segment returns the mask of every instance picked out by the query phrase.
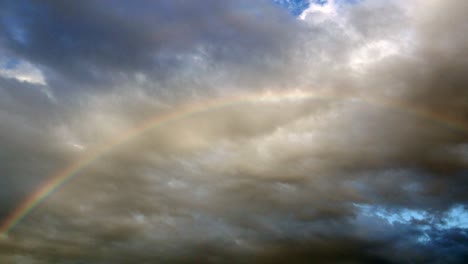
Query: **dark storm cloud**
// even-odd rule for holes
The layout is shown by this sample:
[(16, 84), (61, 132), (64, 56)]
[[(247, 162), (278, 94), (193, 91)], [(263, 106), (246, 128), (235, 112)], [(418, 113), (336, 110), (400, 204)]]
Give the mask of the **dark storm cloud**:
[(200, 54), (210, 57), (218, 64), (240, 64), (258, 69), (272, 66), (264, 60), (274, 60), (274, 56), (284, 56), (281, 46), (289, 46), (297, 29), (289, 30), (296, 22), (284, 12), (266, 2), (234, 1), (210, 1), (202, 3), (190, 1), (140, 1), (136, 4), (125, 1), (81, 1), (77, 2), (47, 1), (38, 2), (30, 1), (3, 1), (2, 6), (2, 42), (12, 53), (51, 71), (49, 81), (64, 90), (75, 82), (81, 85), (91, 83), (109, 87), (109, 81), (122, 81), (123, 77), (132, 76), (137, 73), (144, 74), (151, 79), (163, 79), (185, 63), (183, 55)]
[(468, 91), (468, 80), (463, 72), (467, 70), (468, 38), (458, 33), (466, 29), (467, 23), (465, 12), (467, 8), (466, 3), (430, 1), (430, 3), (424, 4), (418, 2), (405, 14), (409, 17), (406, 23), (414, 27), (407, 32), (407, 41), (412, 44), (407, 46), (402, 55), (390, 56), (373, 65), (363, 80), (365, 87), (373, 87), (376, 93), (387, 93), (384, 97), (396, 101), (403, 101), (405, 105), (409, 105), (439, 118), (447, 129), (428, 126), (416, 123), (412, 124), (400, 118), (392, 119), (382, 118), (387, 124), (378, 123), (378, 129), (388, 130), (378, 134), (387, 141), (396, 139), (399, 146), (397, 164), (406, 164), (426, 171), (429, 178), (423, 191), (429, 196), (438, 197), (439, 201), (466, 203), (467, 199), (465, 186), (467, 165), (466, 154), (461, 154), (460, 150), (465, 148), (467, 139), (468, 109), (467, 105)]
[(36, 185), (44, 180), (44, 173), (49, 173), (58, 167), (57, 154), (62, 152), (61, 147), (54, 142), (50, 134), (50, 127), (54, 126), (60, 116), (55, 106), (45, 94), (42, 86), (18, 81), (14, 79), (0, 77), (0, 111), (1, 127), (0, 138), (2, 147), (0, 151), (1, 161), (1, 179), (2, 186), (8, 186), (2, 193), (0, 215), (5, 216), (21, 198), (38, 186)]
[[(246, 92), (260, 93), (257, 99), (190, 114), (148, 131), (117, 147), (87, 166), (20, 223), (9, 236), (0, 238), (0, 261), (7, 263), (192, 263), (281, 263), (293, 260), (300, 263), (461, 263), (466, 258), (468, 135), (468, 83), (464, 72), (468, 71), (468, 38), (459, 32), (467, 31), (466, 4), (455, 1), (360, 1), (350, 5), (343, 1), (330, 1), (324, 5), (312, 4), (300, 22), (270, 2), (234, 1), (165, 1), (117, 2), (7, 1), (1, 2), (0, 51), (24, 68), (0, 61), (13, 69), (0, 69), (1, 174), (3, 215), (40, 183), (82, 155), (152, 117), (177, 110), (186, 103)], [(299, 92), (287, 98), (277, 92), (295, 88), (317, 95), (304, 99)]]

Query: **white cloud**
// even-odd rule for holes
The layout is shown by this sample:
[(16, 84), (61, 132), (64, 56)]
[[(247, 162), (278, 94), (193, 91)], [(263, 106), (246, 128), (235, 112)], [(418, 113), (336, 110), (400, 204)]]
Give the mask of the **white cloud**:
[[(40, 69), (39, 69), (32, 64), (27, 62), (22, 61), (17, 64), (11, 67), (0, 67), (0, 76), (8, 78), (13, 78), (23, 82), (28, 82), (34, 84), (46, 85), (45, 79)], [(6, 63), (0, 63), (1, 65)]]
[(302, 20), (309, 19), (313, 19), (318, 22), (318, 21), (323, 22), (324, 20), (332, 18), (337, 16), (337, 8), (338, 10), (337, 4), (335, 0), (329, 0), (324, 4), (320, 4), (311, 2), (309, 8), (304, 11), (299, 17)]
[(388, 40), (378, 40), (367, 43), (361, 47), (351, 54), (350, 62), (350, 66), (353, 70), (362, 71), (367, 68), (371, 64), (376, 62), (389, 56), (398, 54), (401, 52), (399, 48), (397, 43), (392, 42)]

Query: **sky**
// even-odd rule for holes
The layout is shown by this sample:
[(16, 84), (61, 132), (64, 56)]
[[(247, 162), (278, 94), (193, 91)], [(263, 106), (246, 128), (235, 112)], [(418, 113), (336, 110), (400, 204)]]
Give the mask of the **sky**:
[(241, 263), (463, 263), (468, 257), (468, 34), (468, 1), (450, 0), (212, 0), (64, 1), (0, 0), (0, 264)]

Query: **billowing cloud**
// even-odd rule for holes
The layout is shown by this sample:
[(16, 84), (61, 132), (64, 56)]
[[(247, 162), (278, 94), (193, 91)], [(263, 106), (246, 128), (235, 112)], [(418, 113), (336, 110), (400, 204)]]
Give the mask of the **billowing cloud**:
[(467, 256), (468, 89), (468, 38), (462, 34), (467, 28), (467, 4), (456, 1), (329, 1), (205, 1), (113, 2), (5, 1), (0, 4), (0, 52), (6, 59), (0, 61), (0, 120), (1, 214), (5, 220), (23, 200), (69, 165), (74, 173), (62, 174), (68, 181), (53, 192), (0, 240), (0, 261), (7, 263), (283, 263), (293, 259), (298, 263), (461, 263)]

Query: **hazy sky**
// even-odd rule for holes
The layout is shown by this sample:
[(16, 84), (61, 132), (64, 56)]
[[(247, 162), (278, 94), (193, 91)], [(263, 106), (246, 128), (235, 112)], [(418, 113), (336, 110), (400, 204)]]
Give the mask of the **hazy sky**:
[(221, 263), (464, 263), (468, 255), (468, 0), (297, 0), (107, 1), (0, 0), (0, 219), (5, 222), (24, 200), (70, 165), (80, 168), (62, 185), (41, 202), (0, 239), (0, 262), (8, 264)]

